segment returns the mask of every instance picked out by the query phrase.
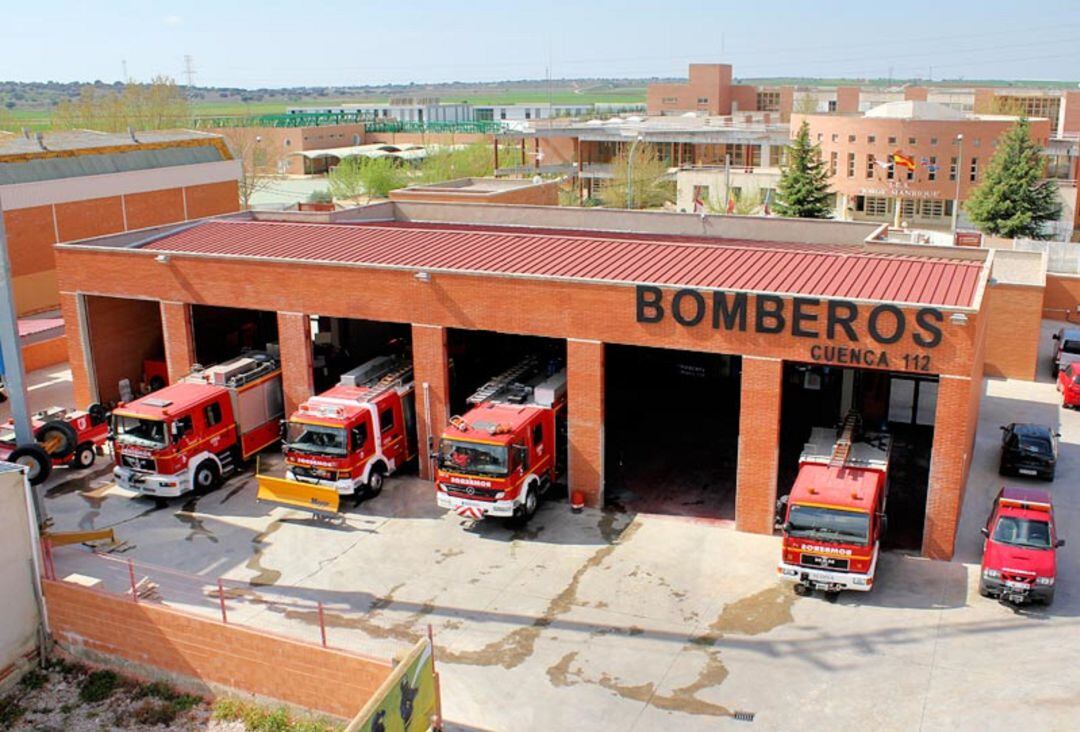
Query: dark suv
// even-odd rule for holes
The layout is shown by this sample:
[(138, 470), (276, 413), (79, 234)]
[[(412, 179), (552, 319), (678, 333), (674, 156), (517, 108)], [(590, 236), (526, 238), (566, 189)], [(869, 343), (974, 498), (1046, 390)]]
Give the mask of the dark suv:
[(999, 472), (1002, 475), (1036, 476), (1048, 481), (1054, 478), (1058, 448), (1058, 434), (1046, 426), (1027, 423), (1012, 423), (1002, 427), (1003, 439)]

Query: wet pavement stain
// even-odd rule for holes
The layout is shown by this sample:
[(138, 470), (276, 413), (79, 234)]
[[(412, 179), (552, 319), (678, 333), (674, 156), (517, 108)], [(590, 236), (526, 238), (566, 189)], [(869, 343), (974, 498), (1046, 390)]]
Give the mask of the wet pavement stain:
[(247, 481), (237, 481), (237, 485), (229, 490), (224, 496), (219, 503), (219, 505), (223, 505), (236, 495), (247, 487)]
[(112, 464), (108, 464), (78, 476), (66, 480), (51, 487), (45, 491), (45, 498), (50, 499), (59, 497), (76, 492), (83, 492), (89, 490), (91, 486), (91, 482), (111, 472), (113, 468)]
[(247, 569), (256, 572), (256, 576), (249, 580), (248, 584), (253, 587), (274, 585), (281, 577), (281, 571), (266, 568), (262, 566), (262, 556), (265, 549), (264, 543), (268, 537), (281, 528), (282, 524), (278, 519), (269, 524), (263, 532), (253, 537), (252, 542), (256, 548), (252, 556), (245, 565)]
[(435, 564), (441, 564), (453, 557), (464, 554), (463, 550), (450, 548), (452, 549), (448, 549), (436, 550), (435, 554), (440, 558), (435, 560)]
[(439, 657), (442, 662), (484, 666), (500, 666), (508, 670), (520, 665), (533, 654), (536, 642), (544, 628), (549, 627), (557, 617), (569, 611), (575, 603), (579, 586), (585, 574), (590, 570), (602, 564), (619, 545), (628, 541), (636, 532), (640, 525), (631, 522), (617, 535), (618, 543), (610, 543), (598, 550), (578, 567), (569, 583), (548, 605), (544, 612), (530, 625), (518, 628), (502, 638), (487, 644), (480, 649), (468, 651), (455, 651), (439, 647)]
[(778, 626), (793, 622), (792, 608), (797, 598), (789, 586), (777, 584), (759, 592), (736, 601), (725, 606), (716, 621), (710, 626), (711, 630), (719, 634), (734, 633), (745, 635), (758, 635), (772, 630)]
[(191, 542), (197, 537), (201, 536), (207, 538), (211, 543), (218, 544), (218, 538), (209, 530), (204, 527), (203, 520), (195, 516), (196, 509), (199, 501), (199, 497), (192, 497), (184, 503), (180, 510), (175, 515), (176, 519), (189, 527), (189, 532), (185, 539), (186, 541)]

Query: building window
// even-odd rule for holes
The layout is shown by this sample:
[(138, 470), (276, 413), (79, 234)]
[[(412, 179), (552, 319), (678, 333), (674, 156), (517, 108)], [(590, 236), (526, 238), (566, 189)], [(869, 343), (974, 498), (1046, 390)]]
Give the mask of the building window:
[(881, 197), (866, 197), (864, 203), (864, 211), (867, 216), (886, 216), (888, 212), (888, 199)]
[(888, 139), (888, 144), (891, 145), (895, 145), (897, 140), (898, 139), (894, 136), (889, 136)]
[(915, 145), (917, 144), (917, 140), (913, 137), (909, 137), (908, 140), (908, 144), (911, 145)]
[(937, 160), (936, 156), (932, 156), (929, 158), (928, 173), (928, 181), (935, 181), (937, 178)]
[(817, 133), (817, 141), (820, 142), (823, 140), (823, 134), (821, 133)]
[(856, 141), (856, 136), (852, 134), (848, 136), (848, 142), (851, 143), (855, 143)]
[(907, 168), (906, 171), (906, 179), (910, 181), (914, 179), (914, 170), (911, 168)]
[(978, 157), (972, 157), (970, 167), (969, 180), (973, 182), (977, 180), (978, 170)]
[(757, 111), (780, 111), (780, 93), (776, 91), (764, 91), (757, 93)]
[(698, 104), (707, 104), (709, 101), (708, 97), (700, 97), (696, 100)]
[(525, 119), (531, 119), (531, 110), (527, 109), (525, 111)]
[(930, 145), (935, 147), (938, 143), (938, 138), (934, 137), (930, 137)]
[(900, 212), (902, 217), (909, 219), (915, 217), (916, 205), (917, 201), (913, 199), (902, 199)]
[(949, 179), (950, 181), (954, 181), (957, 179), (958, 171), (958, 158), (955, 156), (951, 157)]
[(831, 141), (834, 143), (838, 142), (838, 137), (840, 136), (836, 133), (831, 134)]
[(837, 104), (836, 100), (829, 100), (827, 108), (829, 112), (837, 112)]
[(920, 202), (921, 206), (920, 215), (926, 218), (942, 218), (945, 214), (945, 202), (940, 200), (924, 200)]
[(867, 138), (867, 142), (870, 144), (874, 144), (876, 141), (876, 135), (868, 135)]
[(677, 97), (662, 97), (662, 103), (667, 104), (673, 104), (677, 103), (678, 99)]
[(849, 152), (847, 155), (847, 177), (851, 178), (855, 177), (856, 171), (856, 158), (855, 153)]
[(889, 157), (888, 162), (888, 166), (886, 172), (886, 177), (890, 180), (894, 179), (895, 169), (895, 163)]
[(500, 119), (503, 120), (507, 119), (507, 113), (505, 108), (504, 108), (500, 110)]
[(872, 179), (874, 175), (875, 170), (874, 170), (876, 163), (874, 154), (868, 154), (866, 160), (866, 164), (865, 177), (868, 179)]
[(830, 153), (829, 164), (829, 176), (835, 177), (837, 172), (838, 158), (838, 153), (834, 151)]

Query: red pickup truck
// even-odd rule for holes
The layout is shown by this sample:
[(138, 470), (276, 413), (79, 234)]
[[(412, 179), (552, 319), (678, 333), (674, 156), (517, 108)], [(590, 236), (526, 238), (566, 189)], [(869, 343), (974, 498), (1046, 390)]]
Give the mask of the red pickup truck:
[(1006, 487), (997, 494), (992, 512), (982, 532), (985, 538), (979, 590), (981, 595), (1016, 604), (1039, 602), (1049, 606), (1054, 600), (1056, 577), (1056, 549), (1064, 545), (1065, 541), (1057, 537), (1050, 492), (1041, 489)]

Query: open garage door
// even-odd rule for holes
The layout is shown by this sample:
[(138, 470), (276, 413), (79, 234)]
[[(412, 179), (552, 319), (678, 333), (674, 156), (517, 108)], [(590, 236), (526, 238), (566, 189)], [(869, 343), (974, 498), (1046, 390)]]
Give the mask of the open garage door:
[(379, 356), (408, 356), (411, 352), (411, 329), (408, 324), (319, 316), (312, 316), (312, 331), (313, 347), (312, 360), (314, 391), (320, 393), (337, 384), (342, 374)]
[[(164, 386), (165, 359), (160, 305), (154, 301), (86, 295), (85, 300), (90, 361), (99, 402), (110, 404), (122, 399), (128, 400), (160, 386)], [(89, 405), (76, 405), (83, 409)]]
[(278, 344), (277, 316), (274, 312), (236, 308), (194, 305), (190, 308), (196, 361), (203, 366), (221, 363), (235, 357), (248, 350), (266, 350), (269, 344)]
[(608, 503), (639, 511), (733, 520), (735, 511), (735, 491), (740, 410), (741, 358), (707, 353), (610, 345), (606, 351), (605, 492)]
[(487, 381), (530, 356), (566, 364), (566, 348), (564, 340), (472, 330), (450, 329), (447, 338), (447, 346), (450, 363), (450, 405), (452, 414), (460, 414), (468, 410), (466, 399)]
[(937, 377), (915, 377), (907, 373), (795, 363), (785, 363), (783, 383), (780, 456), (778, 474), (778, 495), (787, 495), (798, 473), (800, 455), (813, 427), (829, 427), (838, 425), (850, 408), (858, 412), (867, 431), (888, 433), (893, 437), (889, 468), (889, 489), (886, 507), (888, 526), (884, 539), (886, 548), (918, 551), (921, 547), (936, 413)]

